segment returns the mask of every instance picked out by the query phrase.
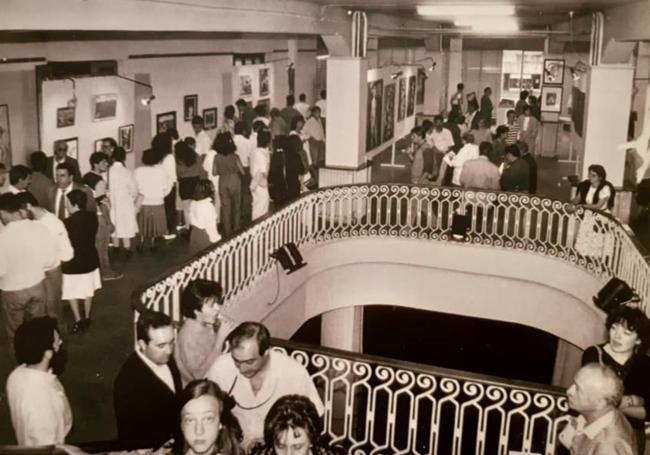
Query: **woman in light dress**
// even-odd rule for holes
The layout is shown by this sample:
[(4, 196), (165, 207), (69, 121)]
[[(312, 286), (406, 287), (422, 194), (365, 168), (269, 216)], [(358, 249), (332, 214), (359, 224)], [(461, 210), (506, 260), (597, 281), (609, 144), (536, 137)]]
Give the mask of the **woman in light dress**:
[(135, 202), (138, 196), (138, 192), (135, 180), (132, 171), (125, 166), (126, 152), (122, 147), (117, 147), (113, 154), (114, 161), (108, 172), (109, 192), (109, 197), (111, 204), (111, 211), (110, 215), (115, 228), (113, 235), (116, 240), (116, 246), (123, 249), (126, 256), (130, 257), (132, 253), (131, 246), (131, 239), (135, 237), (138, 233), (138, 227), (136, 217)]
[(268, 213), (269, 209), (270, 200), (268, 188), (268, 176), (270, 165), (270, 155), (271, 135), (268, 130), (262, 130), (257, 135), (257, 147), (252, 153), (250, 159), (250, 163), (251, 181), (250, 188), (252, 196), (252, 219), (254, 220)]

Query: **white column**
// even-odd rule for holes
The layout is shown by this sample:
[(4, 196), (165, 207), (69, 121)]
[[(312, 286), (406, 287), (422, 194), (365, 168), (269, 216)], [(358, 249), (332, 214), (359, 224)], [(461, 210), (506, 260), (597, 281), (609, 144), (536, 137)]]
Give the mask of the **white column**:
[(355, 352), (362, 352), (363, 348), (363, 306), (349, 307), (331, 311), (322, 314), (321, 329), (321, 343), (323, 346)]
[(448, 54), (448, 67), (447, 92), (444, 106), (442, 106), (443, 110), (448, 111), (450, 110), (450, 106), (449, 99), (456, 91), (457, 84), (462, 82), (462, 38), (450, 38), (450, 46)]

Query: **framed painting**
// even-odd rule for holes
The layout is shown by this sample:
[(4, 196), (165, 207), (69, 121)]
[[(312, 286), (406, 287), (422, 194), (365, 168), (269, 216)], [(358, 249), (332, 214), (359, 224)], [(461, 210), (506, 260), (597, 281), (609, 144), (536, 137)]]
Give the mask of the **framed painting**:
[(418, 71), (417, 80), (416, 103), (418, 105), (423, 105), (425, 97), (425, 82), (428, 77), (425, 70), (419, 67)]
[(176, 129), (176, 111), (172, 111), (164, 113), (158, 114), (156, 117), (156, 133), (159, 134), (170, 129)]
[(95, 96), (93, 100), (93, 121), (99, 121), (108, 120), (112, 119), (116, 117), (116, 113), (117, 101), (118, 96), (115, 94), (104, 94)]
[(404, 119), (406, 115), (406, 99), (407, 81), (404, 77), (399, 79), (398, 84), (398, 116), (397, 120), (400, 121)]
[(543, 66), (543, 85), (561, 85), (563, 84), (565, 65), (565, 59), (545, 59)]
[(252, 77), (249, 75), (239, 75), (239, 95), (242, 97), (248, 97), (252, 96)]
[(269, 96), (270, 90), (269, 72), (269, 68), (259, 68), (259, 96), (264, 97)]
[(12, 164), (10, 132), (10, 127), (8, 105), (3, 103), (0, 107), (0, 163), (3, 163), (8, 170)]
[(407, 111), (406, 113), (407, 117), (414, 115), (415, 111), (416, 91), (416, 76), (410, 76), (408, 86), (408, 94)]
[(395, 98), (396, 92), (394, 83), (385, 85), (384, 90), (383, 127), (382, 137), (384, 142), (391, 140), (394, 136), (395, 110)]
[(128, 124), (118, 128), (118, 144), (128, 153), (133, 152), (134, 136), (134, 124)]
[(73, 126), (75, 122), (75, 113), (76, 109), (73, 107), (63, 107), (57, 109), (57, 128), (61, 128), (66, 127)]
[(562, 95), (562, 87), (544, 86), (543, 85), (541, 93), (541, 112), (549, 112), (558, 113), (561, 111)]
[(203, 110), (204, 127), (206, 130), (217, 128), (217, 108), (216, 107)]
[(382, 119), (383, 80), (379, 80), (368, 83), (368, 94), (367, 117), (367, 150), (370, 150), (376, 147), (382, 143), (381, 129)]
[[(55, 150), (60, 143), (65, 143), (67, 147), (67, 156), (78, 160), (78, 137), (73, 137), (71, 138), (55, 140), (53, 150)], [(100, 144), (101, 146), (101, 140), (99, 140)]]
[(195, 95), (188, 95), (184, 96), (184, 100), (183, 104), (184, 110), (183, 109), (184, 115), (184, 121), (191, 121), (194, 116), (198, 115), (198, 95), (194, 94)]

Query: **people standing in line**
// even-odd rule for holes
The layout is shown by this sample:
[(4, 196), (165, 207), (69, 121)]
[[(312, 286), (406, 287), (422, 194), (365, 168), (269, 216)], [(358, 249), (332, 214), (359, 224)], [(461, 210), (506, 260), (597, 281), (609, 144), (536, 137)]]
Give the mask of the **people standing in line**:
[(493, 104), (491, 100), (492, 90), (490, 87), (485, 87), (484, 92), (481, 98), (479, 114), (486, 122), (487, 127), (490, 128), (492, 121), (493, 108)]
[(72, 427), (73, 419), (70, 405), (63, 386), (58, 378), (65, 368), (66, 357), (61, 336), (55, 319), (48, 317), (38, 317), (26, 321), (19, 326), (16, 332), (14, 347), (16, 361), (18, 365), (10, 374), (7, 380), (6, 389), (12, 424), (18, 445), (22, 447), (48, 446), (65, 443), (65, 439)]
[(167, 444), (171, 445), (172, 440), (178, 451), (182, 443), (180, 431), (178, 394), (182, 391), (181, 377), (173, 357), (175, 337), (171, 319), (164, 313), (146, 310), (140, 313), (136, 325), (136, 348), (119, 370), (113, 385), (113, 400), (119, 443), (123, 450), (150, 449), (156, 450)]
[(449, 167), (453, 167), (452, 181), (452, 185), (457, 186), (461, 186), (460, 178), (464, 164), (468, 161), (479, 157), (479, 148), (474, 142), (474, 137), (472, 133), (467, 132), (462, 134), (463, 146), (457, 153), (449, 151), (445, 157), (445, 161)]
[(492, 151), (492, 143), (484, 141), (480, 143), (478, 148), (479, 152), (479, 157), (466, 161), (463, 166), (460, 175), (460, 184), (463, 188), (496, 191), (500, 190), (500, 175), (498, 167), (488, 159)]
[(298, 111), (293, 107), (295, 103), (295, 99), (294, 95), (289, 94), (286, 98), (286, 106), (279, 112), (284, 121), (287, 126), (291, 126), (293, 121), (294, 117), (301, 115), (299, 111)]
[(218, 220), (213, 200), (214, 190), (212, 182), (207, 179), (200, 179), (194, 189), (193, 199), (189, 206), (188, 216), (190, 225), (189, 240), (189, 251), (193, 255), (213, 244), (219, 241), (221, 237), (218, 232), (217, 227)]
[(184, 141), (179, 141), (174, 146), (174, 152), (178, 182), (178, 191), (182, 213), (182, 223), (180, 226), (189, 234), (190, 223), (189, 208), (192, 201), (196, 185), (205, 175), (202, 165), (200, 156)]
[(140, 249), (148, 247), (154, 252), (156, 239), (165, 235), (168, 227), (165, 210), (165, 197), (169, 194), (172, 183), (165, 169), (160, 165), (161, 155), (153, 149), (148, 149), (143, 152), (142, 161), (143, 165), (135, 169), (134, 174), (138, 196), (135, 203), (135, 208), (137, 215), (138, 227), (141, 237)]
[(65, 164), (69, 166), (72, 172), (74, 182), (80, 182), (81, 178), (78, 162), (77, 160), (71, 157), (67, 156), (68, 146), (66, 142), (62, 141), (55, 141), (53, 156), (47, 157), (46, 170), (45, 175), (53, 181), (56, 181), (56, 171), (59, 164)]
[(242, 196), (241, 205), (241, 226), (249, 226), (251, 219), (251, 205), (252, 197), (250, 191), (250, 183), (251, 179), (250, 168), (250, 155), (256, 144), (250, 140), (250, 129), (245, 122), (240, 121), (235, 124), (235, 134), (233, 137), (233, 141), (236, 147), (236, 154), (243, 168), (241, 196)]
[(34, 196), (38, 202), (39, 206), (44, 208), (47, 207), (48, 195), (50, 189), (54, 186), (54, 182), (46, 176), (47, 158), (45, 154), (41, 151), (35, 151), (30, 156), (30, 164), (32, 171), (32, 176), (29, 190)]
[(529, 166), (527, 162), (521, 158), (521, 155), (518, 146), (514, 144), (506, 147), (505, 152), (505, 166), (501, 176), (501, 187), (503, 191), (522, 192), (528, 192), (530, 184), (530, 175)]
[(519, 99), (515, 105), (515, 116), (518, 118), (522, 115), (524, 114), (524, 109), (528, 106), (527, 99), (528, 101), (529, 92), (525, 90), (520, 92), (520, 94)]
[(306, 101), (306, 96), (303, 92), (299, 96), (299, 101), (293, 105), (294, 109), (298, 111), (302, 116), (302, 117), (306, 119), (309, 117), (310, 113), (311, 107)]
[(250, 189), (252, 197), (252, 221), (267, 214), (269, 210), (270, 200), (268, 185), (268, 178), (270, 166), (271, 146), (271, 135), (269, 131), (263, 130), (257, 134), (257, 146), (253, 151), (250, 157), (250, 166), (251, 178)]
[(0, 289), (2, 293), (1, 306), (3, 319), (9, 344), (13, 343), (14, 331), (27, 319), (46, 315), (46, 304), (47, 294), (44, 280), (46, 271), (55, 268), (58, 262), (58, 256), (55, 242), (47, 228), (23, 217), (18, 197), (10, 193), (0, 194), (0, 219), (5, 227), (0, 232)]
[(204, 128), (204, 119), (200, 116), (194, 116), (192, 119), (192, 127), (195, 134), (196, 146), (196, 152), (199, 156), (203, 158), (208, 152), (211, 148), (212, 144), (212, 141), (209, 134)]
[(528, 163), (529, 169), (529, 194), (536, 194), (537, 188), (537, 176), (538, 170), (537, 163), (533, 155), (529, 151), (527, 143), (519, 140), (516, 144), (519, 149), (521, 154), (521, 158)]
[(135, 203), (138, 197), (138, 191), (135, 179), (132, 171), (126, 167), (126, 153), (123, 147), (117, 147), (113, 153), (113, 163), (109, 169), (108, 174), (108, 180), (112, 183), (109, 191), (110, 207), (110, 215), (115, 227), (113, 235), (116, 247), (121, 249), (124, 257), (130, 258), (132, 254), (132, 245), (131, 241), (138, 233), (137, 215), (136, 214)]
[(171, 129), (158, 134), (153, 139), (151, 143), (151, 149), (159, 156), (158, 160), (161, 164), (169, 183), (166, 186), (168, 192), (164, 198), (164, 206), (166, 218), (166, 233), (162, 236), (168, 240), (176, 238), (177, 218), (177, 210), (176, 205), (178, 182), (176, 164), (176, 160), (173, 151), (173, 142), (179, 138), (177, 130)]
[(537, 138), (539, 131), (539, 122), (532, 114), (532, 110), (531, 106), (527, 105), (524, 108), (523, 114), (518, 119), (518, 124), (521, 128), (519, 140), (525, 142), (528, 147), (528, 151), (533, 155), (535, 155)]
[(32, 220), (36, 223), (45, 227), (50, 233), (55, 246), (57, 257), (57, 262), (55, 266), (45, 271), (45, 300), (46, 314), (57, 320), (61, 335), (65, 335), (67, 331), (67, 325), (65, 321), (62, 300), (62, 284), (63, 278), (61, 264), (73, 258), (74, 252), (64, 223), (52, 213), (41, 207), (35, 197), (29, 192), (24, 192), (16, 196), (23, 213), (23, 218)]
[(101, 278), (105, 281), (121, 279), (124, 275), (113, 270), (110, 263), (109, 252), (109, 247), (111, 235), (115, 228), (110, 217), (110, 205), (108, 197), (106, 181), (104, 180), (103, 175), (107, 175), (109, 164), (107, 155), (102, 152), (93, 152), (90, 157), (91, 171), (85, 174), (82, 179), (83, 183), (92, 190), (92, 194), (97, 208), (97, 213), (98, 226), (96, 240), (96, 246), (99, 257)]
[(13, 194), (17, 194), (24, 191), (28, 191), (31, 183), (32, 177), (32, 172), (30, 168), (26, 166), (22, 165), (14, 165), (10, 170), (9, 175), (9, 179), (10, 185), (8, 191)]
[[(88, 329), (91, 324), (91, 312), (94, 294), (101, 287), (100, 262), (95, 244), (98, 227), (97, 213), (84, 210), (88, 197), (87, 193), (80, 190), (74, 190), (66, 195), (69, 215), (64, 222), (74, 252), (72, 260), (62, 263), (63, 280), (62, 293), (62, 299), (67, 300), (71, 308), (75, 321), (71, 330), (72, 334)], [(80, 301), (83, 301), (83, 317), (80, 307)]]
[(222, 315), (223, 293), (221, 285), (216, 281), (197, 279), (189, 282), (181, 294), (180, 301), (180, 307), (183, 318), (183, 324), (179, 331), (174, 356), (184, 384), (197, 379), (205, 378), (209, 369), (220, 355), (224, 352), (226, 339), (236, 326), (234, 322)]
[(219, 194), (221, 206), (221, 211), (220, 218), (224, 236), (228, 237), (239, 230), (241, 219), (241, 193), (242, 177), (244, 173), (243, 167), (236, 153), (236, 146), (230, 133), (218, 133), (213, 144), (213, 148), (217, 153), (214, 162), (211, 174), (219, 176)]
[(506, 138), (506, 144), (511, 145), (515, 144), (520, 138), (521, 127), (517, 122), (517, 118), (516, 114), (514, 110), (507, 110), (507, 125), (508, 130)]

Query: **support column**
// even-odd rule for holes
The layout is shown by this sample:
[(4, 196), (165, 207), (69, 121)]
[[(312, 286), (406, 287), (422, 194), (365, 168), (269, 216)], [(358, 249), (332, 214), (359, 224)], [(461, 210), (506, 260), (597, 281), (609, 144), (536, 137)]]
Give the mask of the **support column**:
[(448, 68), (447, 91), (443, 108), (443, 110), (448, 112), (451, 109), (449, 99), (456, 91), (457, 84), (462, 82), (462, 38), (450, 38), (450, 46), (448, 54)]
[(332, 311), (322, 314), (321, 331), (321, 344), (327, 347), (355, 352), (363, 352), (363, 306), (357, 306), (355, 307), (348, 307)]
[(570, 343), (562, 339), (558, 339), (558, 344), (552, 381), (552, 385), (563, 387), (569, 387), (572, 383), (575, 374), (581, 367), (582, 350)]

